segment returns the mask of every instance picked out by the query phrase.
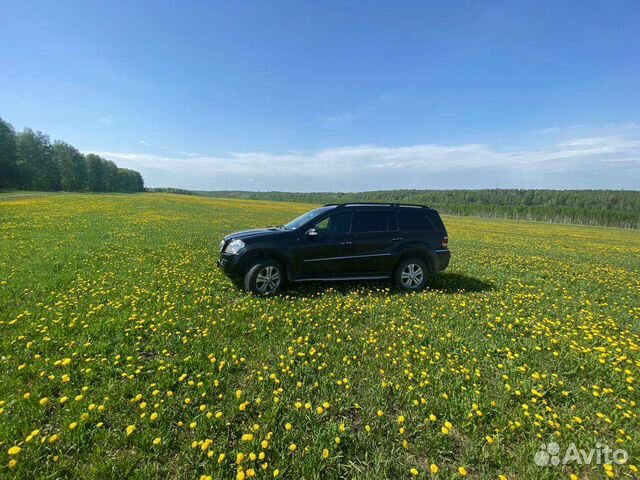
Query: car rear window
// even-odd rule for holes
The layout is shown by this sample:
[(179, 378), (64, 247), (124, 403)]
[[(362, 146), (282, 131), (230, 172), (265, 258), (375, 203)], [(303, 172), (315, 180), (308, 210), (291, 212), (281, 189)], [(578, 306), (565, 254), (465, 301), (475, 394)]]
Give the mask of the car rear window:
[(361, 211), (355, 213), (354, 218), (352, 231), (357, 233), (374, 232), (384, 232), (388, 230), (388, 216), (386, 211)]
[(446, 232), (446, 229), (438, 212), (434, 210), (428, 210), (427, 213), (427, 217), (435, 227), (437, 231), (438, 230), (442, 232)]

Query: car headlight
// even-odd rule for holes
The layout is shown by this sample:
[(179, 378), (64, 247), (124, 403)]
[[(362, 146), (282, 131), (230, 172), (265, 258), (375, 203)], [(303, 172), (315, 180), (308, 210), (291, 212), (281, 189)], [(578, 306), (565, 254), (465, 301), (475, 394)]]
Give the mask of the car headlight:
[(219, 251), (222, 251), (224, 247), (225, 243), (225, 239), (221, 240), (219, 247)]
[(242, 240), (238, 239), (235, 239), (228, 243), (225, 249), (225, 253), (231, 254), (234, 255), (238, 253), (243, 247), (244, 249), (245, 244)]

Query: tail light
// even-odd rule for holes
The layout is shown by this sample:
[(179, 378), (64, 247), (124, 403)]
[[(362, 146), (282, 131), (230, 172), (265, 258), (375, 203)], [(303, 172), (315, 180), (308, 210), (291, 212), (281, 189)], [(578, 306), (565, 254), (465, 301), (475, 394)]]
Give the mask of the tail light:
[(448, 249), (448, 236), (446, 236), (442, 239), (441, 244), (442, 249)]

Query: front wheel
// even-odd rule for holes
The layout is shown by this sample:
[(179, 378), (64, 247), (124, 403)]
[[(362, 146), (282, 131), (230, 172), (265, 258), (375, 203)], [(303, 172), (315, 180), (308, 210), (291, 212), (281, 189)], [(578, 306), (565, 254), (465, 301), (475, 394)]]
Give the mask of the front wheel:
[(282, 266), (279, 262), (271, 260), (264, 260), (258, 262), (249, 269), (244, 278), (244, 289), (258, 295), (270, 295), (275, 293), (282, 288), (284, 281), (284, 270)]
[(419, 291), (425, 288), (427, 280), (428, 269), (425, 263), (421, 260), (417, 258), (410, 258), (401, 262), (396, 269), (394, 275), (395, 284), (404, 291)]

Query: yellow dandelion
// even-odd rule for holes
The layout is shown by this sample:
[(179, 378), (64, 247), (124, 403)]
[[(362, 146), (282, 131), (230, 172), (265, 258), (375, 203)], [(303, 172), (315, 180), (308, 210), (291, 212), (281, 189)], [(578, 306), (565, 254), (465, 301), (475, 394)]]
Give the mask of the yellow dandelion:
[(14, 456), (20, 453), (22, 449), (22, 448), (18, 446), (14, 446), (8, 449), (8, 453), (10, 456)]

